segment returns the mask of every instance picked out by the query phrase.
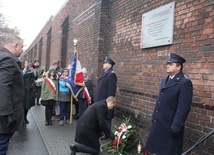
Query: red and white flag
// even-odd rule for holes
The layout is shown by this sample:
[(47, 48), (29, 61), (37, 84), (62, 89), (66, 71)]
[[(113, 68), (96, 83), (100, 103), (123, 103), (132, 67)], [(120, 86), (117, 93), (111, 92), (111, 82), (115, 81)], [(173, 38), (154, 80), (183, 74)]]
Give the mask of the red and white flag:
[(84, 76), (82, 71), (82, 67), (79, 59), (77, 51), (74, 54), (73, 59), (72, 59), (69, 72), (68, 81), (67, 81), (71, 87), (72, 95), (76, 98), (81, 91), (84, 85), (84, 87), (83, 92), (89, 104), (91, 102), (91, 98), (88, 91), (87, 87), (85, 85), (84, 80)]

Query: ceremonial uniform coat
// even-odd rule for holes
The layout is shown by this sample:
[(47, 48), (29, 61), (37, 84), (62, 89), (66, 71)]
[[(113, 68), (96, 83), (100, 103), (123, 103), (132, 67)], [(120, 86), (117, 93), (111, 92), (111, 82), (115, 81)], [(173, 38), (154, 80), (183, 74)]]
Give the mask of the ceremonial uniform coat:
[[(110, 69), (105, 72), (103, 72), (99, 80), (98, 85), (97, 93), (96, 102), (98, 101), (107, 99), (110, 96), (115, 96), (116, 92), (117, 84), (117, 77), (115, 73), (112, 69)], [(112, 119), (114, 117), (114, 113), (113, 108), (112, 110), (108, 110), (107, 117), (106, 115), (107, 119)]]
[[(150, 131), (145, 148), (148, 151), (160, 155), (180, 155), (182, 152), (182, 147), (184, 128), (184, 124), (191, 107), (193, 92), (192, 82), (180, 71), (174, 78), (169, 81), (169, 83), (165, 84), (169, 77), (162, 80), (159, 93), (152, 117), (152, 125)], [(170, 130), (174, 131), (179, 132), (179, 136), (176, 138), (172, 136)]]
[[(0, 133), (11, 133), (16, 131), (22, 128), (23, 127), (24, 113), (23, 109), (24, 95), (24, 89), (23, 76), (22, 71), (19, 65), (19, 60), (9, 51), (5, 48), (4, 48), (0, 50)], [(5, 116), (12, 114), (13, 114), (15, 119), (16, 119), (16, 123), (13, 127), (9, 128), (7, 126)]]
[(97, 150), (101, 149), (100, 148), (99, 137), (100, 139), (101, 133), (102, 132), (104, 132), (108, 137), (110, 136), (110, 132), (107, 126), (105, 119), (107, 111), (107, 102), (104, 100), (97, 102), (88, 107), (87, 109), (79, 119), (77, 123), (76, 130), (75, 141), (78, 143), (88, 146)]

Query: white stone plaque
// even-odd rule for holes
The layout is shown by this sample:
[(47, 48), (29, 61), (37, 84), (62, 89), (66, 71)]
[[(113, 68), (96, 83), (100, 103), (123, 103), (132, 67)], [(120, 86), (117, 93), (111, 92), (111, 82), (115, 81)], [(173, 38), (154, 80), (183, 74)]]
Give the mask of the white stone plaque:
[(141, 41), (141, 48), (147, 48), (159, 46), (168, 45), (173, 43), (173, 37), (174, 17), (174, 10), (175, 2), (173, 2), (146, 13), (142, 15), (142, 22)]

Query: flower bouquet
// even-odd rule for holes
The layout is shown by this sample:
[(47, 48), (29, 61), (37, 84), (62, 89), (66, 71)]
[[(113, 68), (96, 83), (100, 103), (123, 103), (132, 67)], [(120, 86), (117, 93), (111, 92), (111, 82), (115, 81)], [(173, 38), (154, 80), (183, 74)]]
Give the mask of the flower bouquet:
[(136, 127), (131, 124), (130, 118), (124, 118), (123, 122), (119, 127), (115, 125), (115, 133), (114, 131), (115, 138), (114, 140), (110, 140), (110, 141), (106, 143), (101, 146), (101, 150), (102, 150), (108, 153), (120, 155), (128, 155), (127, 150), (131, 148), (132, 146), (136, 144), (136, 143), (139, 139), (139, 137), (137, 137), (136, 132), (137, 132)]

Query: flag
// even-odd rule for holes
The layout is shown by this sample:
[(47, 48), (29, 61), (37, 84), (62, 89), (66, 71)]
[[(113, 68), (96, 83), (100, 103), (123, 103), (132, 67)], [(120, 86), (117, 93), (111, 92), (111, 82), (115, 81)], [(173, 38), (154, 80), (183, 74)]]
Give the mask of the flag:
[(82, 71), (82, 67), (79, 59), (77, 51), (75, 51), (74, 54), (73, 58), (71, 60), (71, 64), (69, 69), (69, 73), (67, 82), (74, 98), (77, 98), (78, 94), (83, 90), (83, 92), (85, 96), (89, 103), (90, 101), (90, 96), (88, 92), (87, 87), (83, 87), (85, 86), (84, 80), (84, 76)]

